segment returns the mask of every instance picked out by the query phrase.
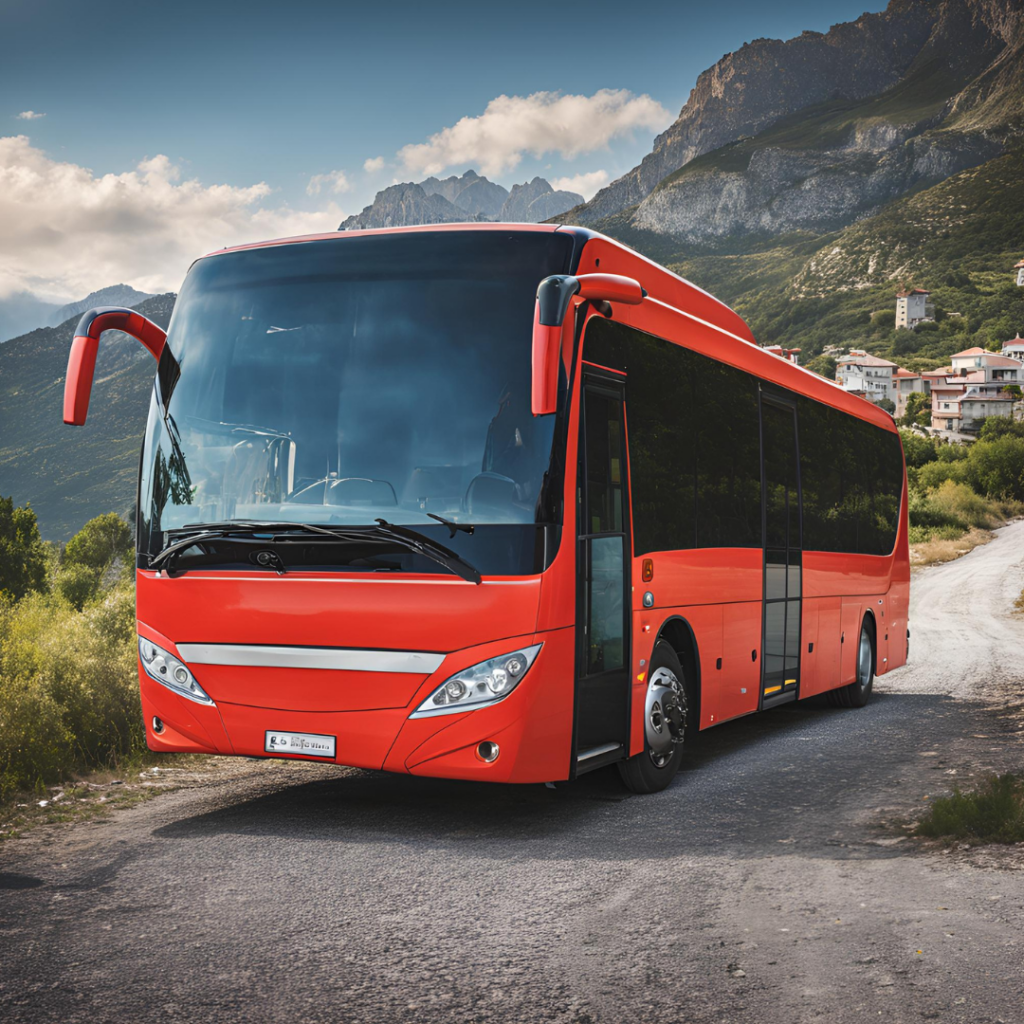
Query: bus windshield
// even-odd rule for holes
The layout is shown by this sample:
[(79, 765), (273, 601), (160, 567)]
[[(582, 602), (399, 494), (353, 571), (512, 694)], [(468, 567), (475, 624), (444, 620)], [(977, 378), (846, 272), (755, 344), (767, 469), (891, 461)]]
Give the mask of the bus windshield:
[(540, 500), (552, 457), (554, 416), (531, 416), (531, 331), (536, 285), (546, 274), (567, 272), (573, 240), (557, 233), (502, 231), (407, 232), (260, 247), (206, 258), (194, 265), (177, 300), (151, 406), (140, 486), (141, 549), (156, 551), (163, 530), (234, 519), (333, 524), (438, 524), (427, 513), (462, 523), (509, 525), (551, 521)]

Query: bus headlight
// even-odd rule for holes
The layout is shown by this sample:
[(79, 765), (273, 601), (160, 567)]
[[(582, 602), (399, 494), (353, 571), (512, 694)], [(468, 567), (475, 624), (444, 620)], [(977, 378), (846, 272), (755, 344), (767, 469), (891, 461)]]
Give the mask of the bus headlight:
[(138, 643), (140, 659), (144, 670), (149, 677), (181, 696), (202, 704), (210, 705), (214, 703), (194, 678), (190, 670), (177, 658), (168, 652), (145, 638), (139, 637)]
[(498, 702), (514, 690), (532, 665), (543, 644), (519, 648), (510, 653), (481, 662), (453, 675), (438, 687), (412, 714), (411, 719), (455, 713)]

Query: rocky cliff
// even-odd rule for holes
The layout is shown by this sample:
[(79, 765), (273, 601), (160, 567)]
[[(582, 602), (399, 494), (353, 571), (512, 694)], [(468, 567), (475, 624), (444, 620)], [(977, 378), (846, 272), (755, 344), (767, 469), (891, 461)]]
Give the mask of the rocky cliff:
[(656, 140), (652, 153), (636, 168), (566, 218), (600, 226), (604, 218), (624, 215), (632, 228), (702, 244), (740, 235), (830, 230), (848, 224), (913, 189), (937, 182), (999, 154), (1024, 121), (1022, 98), (1022, 17), (1020, 0), (893, 0), (886, 11), (833, 27), (827, 34), (807, 33), (788, 41), (758, 40), (727, 56), (702, 75), (676, 122)]

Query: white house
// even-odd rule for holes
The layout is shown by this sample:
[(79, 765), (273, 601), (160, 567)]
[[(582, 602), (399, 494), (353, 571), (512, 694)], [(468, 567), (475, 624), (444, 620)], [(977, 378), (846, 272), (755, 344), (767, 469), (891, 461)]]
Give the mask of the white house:
[(1021, 338), (1018, 331), (1016, 338), (1003, 342), (1001, 355), (1018, 360), (1024, 362), (1024, 338)]
[(1016, 282), (1018, 286), (1024, 287), (1024, 260), (1022, 260), (1016, 264), (1014, 268), (1016, 272)]
[(927, 290), (915, 288), (907, 291), (897, 293), (896, 300), (896, 311), (895, 328), (914, 329), (920, 322), (934, 320), (934, 309), (930, 301), (930, 294)]
[(893, 381), (898, 368), (895, 363), (868, 354), (862, 350), (851, 350), (849, 354), (837, 360), (836, 383), (848, 391), (858, 393), (876, 404), (883, 398), (894, 402), (895, 389)]
[(896, 409), (894, 415), (898, 418), (905, 414), (908, 400), (911, 394), (916, 393), (930, 394), (931, 382), (920, 374), (914, 373), (901, 367), (897, 367), (893, 379), (894, 398)]
[(770, 353), (793, 363), (799, 365), (799, 355), (802, 349), (798, 348), (788, 349), (778, 345), (763, 345), (762, 348)]
[(951, 367), (921, 375), (930, 379), (932, 402), (932, 427), (961, 432), (977, 431), (981, 419), (993, 416), (1013, 416), (1013, 399), (1002, 390), (1009, 384), (1020, 384), (1024, 379), (1024, 364), (1019, 360), (975, 347), (953, 355)]

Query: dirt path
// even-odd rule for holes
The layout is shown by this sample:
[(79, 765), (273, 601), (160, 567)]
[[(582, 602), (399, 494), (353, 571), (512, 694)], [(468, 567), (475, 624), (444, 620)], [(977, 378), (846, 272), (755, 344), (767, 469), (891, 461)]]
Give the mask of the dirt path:
[(982, 699), (1024, 687), (1024, 623), (1007, 613), (1024, 583), (1024, 524), (1014, 524), (961, 560), (914, 575), (912, 665), (881, 680), (876, 699), (863, 711), (828, 709), (821, 700), (790, 705), (709, 731), (678, 781), (663, 795), (627, 797), (609, 772), (554, 789), (489, 787), (275, 763), (240, 763), (220, 778), (170, 794), (102, 822), (40, 829), (0, 847), (0, 1016), (4, 1021), (127, 1022), (505, 1022), (576, 1024), (785, 1024), (939, 1020), (971, 1024), (1024, 1022), (1024, 875), (1019, 854), (921, 852), (884, 822), (910, 817), (931, 796), (985, 769), (1021, 765), (1022, 744)]

